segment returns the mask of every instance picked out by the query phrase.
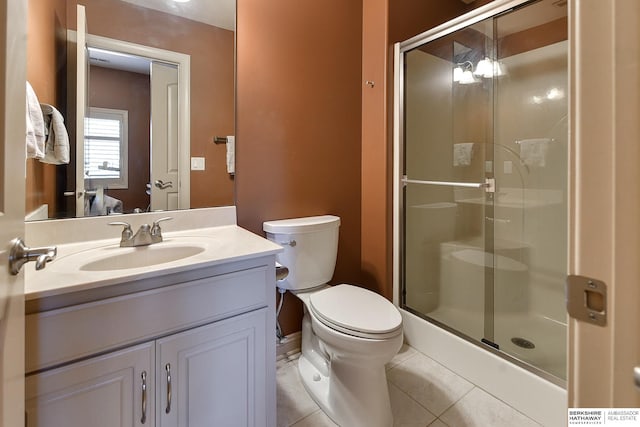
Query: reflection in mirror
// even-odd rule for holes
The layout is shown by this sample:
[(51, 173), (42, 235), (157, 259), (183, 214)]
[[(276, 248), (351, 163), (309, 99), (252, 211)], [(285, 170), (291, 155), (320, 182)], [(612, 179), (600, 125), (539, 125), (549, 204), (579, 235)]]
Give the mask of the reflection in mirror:
[[(60, 165), (45, 164), (34, 158), (27, 158), (27, 219), (61, 218), (110, 213), (191, 208), (230, 205), (234, 203), (234, 170), (227, 160), (234, 153), (226, 153), (232, 145), (213, 141), (233, 141), (235, 130), (235, 0), (193, 0), (187, 3), (177, 3), (171, 0), (81, 0), (86, 12), (88, 56), (86, 91), (86, 112), (83, 126), (76, 126), (77, 99), (85, 98), (76, 87), (77, 0), (28, 1), (29, 11), (28, 68), (27, 76), (41, 104), (50, 104), (62, 114), (69, 137), (70, 164)], [(82, 163), (76, 167), (76, 158), (83, 158)]]
[[(80, 169), (75, 182), (84, 182), (84, 204), (79, 207), (78, 215), (102, 215), (121, 212), (124, 205), (136, 211), (184, 209), (190, 207), (190, 150), (189, 141), (190, 119), (189, 90), (190, 56), (176, 52), (144, 46), (103, 37), (88, 35), (87, 40), (89, 61), (88, 96), (88, 109), (84, 119), (84, 168)], [(108, 187), (108, 196), (100, 192)], [(81, 190), (76, 186), (76, 198)], [(137, 172), (130, 175), (129, 169)], [(85, 88), (82, 84), (78, 92)], [(80, 101), (85, 97), (77, 96)]]

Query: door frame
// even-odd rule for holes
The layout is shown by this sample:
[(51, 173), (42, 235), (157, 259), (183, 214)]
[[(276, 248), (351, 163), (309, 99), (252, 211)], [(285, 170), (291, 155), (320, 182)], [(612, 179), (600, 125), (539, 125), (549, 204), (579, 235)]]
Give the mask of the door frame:
[[(86, 37), (86, 45), (90, 47), (120, 52), (147, 58), (153, 61), (165, 62), (178, 67), (178, 142), (180, 149), (178, 155), (179, 176), (178, 181), (179, 194), (178, 199), (178, 209), (190, 209), (190, 175), (191, 171), (190, 150), (190, 78), (191, 74), (190, 67), (190, 55), (177, 52), (100, 36), (88, 33)], [(74, 31), (68, 30), (68, 37), (73, 41), (77, 36)]]
[(639, 311), (640, 291), (638, 287), (640, 248), (640, 128), (638, 121), (640, 113), (640, 3), (636, 0), (571, 0), (569, 4), (570, 74), (570, 161), (570, 198), (569, 273), (603, 280), (607, 285), (606, 327), (596, 326), (573, 318), (569, 320), (568, 353), (568, 407), (606, 408), (611, 407), (640, 407), (640, 395), (633, 383), (633, 367), (640, 365)]
[(0, 301), (2, 305), (0, 325), (0, 427), (10, 427), (24, 424), (24, 272), (11, 276), (8, 270), (8, 255), (13, 238), (24, 237), (25, 191), (26, 164), (25, 152), (26, 71), (27, 9), (26, 0), (6, 1), (0, 8), (0, 18), (3, 22), (0, 32), (0, 52), (4, 68), (0, 73), (0, 94), (2, 101), (0, 124), (0, 154), (0, 183), (3, 187), (0, 196), (0, 260), (2, 271), (0, 275), (1, 296)]

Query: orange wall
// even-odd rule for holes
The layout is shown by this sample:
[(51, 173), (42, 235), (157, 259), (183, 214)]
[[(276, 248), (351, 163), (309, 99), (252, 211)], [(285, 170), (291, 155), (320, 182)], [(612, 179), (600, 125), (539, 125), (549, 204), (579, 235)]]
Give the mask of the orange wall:
[[(61, 111), (65, 111), (66, 94), (58, 79), (65, 78), (64, 64), (66, 59), (66, 46), (61, 41), (65, 37), (66, 17), (65, 0), (53, 0), (49, 1), (35, 0), (28, 0), (28, 25), (29, 30), (27, 41), (27, 79), (31, 84), (40, 102), (52, 105)], [(48, 203), (51, 216), (55, 213), (57, 208), (56, 189), (56, 169), (65, 168), (42, 163), (34, 159), (28, 159), (26, 165), (26, 213), (30, 212), (42, 204)], [(34, 27), (38, 31), (31, 31)]]
[[(242, 226), (263, 236), (262, 222), (267, 220), (334, 213), (342, 218), (335, 282), (360, 283), (361, 171), (361, 73), (362, 5), (360, 1), (327, 0), (320, 2), (293, 2), (282, 0), (238, 0), (237, 77), (237, 164), (239, 172), (236, 181), (238, 222)], [(301, 307), (296, 298), (289, 295), (280, 318), (285, 333), (300, 330)]]
[(148, 75), (92, 66), (90, 72), (89, 106), (94, 107), (118, 109), (128, 111), (128, 189), (114, 190), (108, 190), (108, 195), (120, 199), (123, 203), (123, 212), (132, 212), (134, 208), (146, 209), (150, 202), (150, 198), (146, 193), (146, 185), (149, 181), (150, 168), (150, 79)]

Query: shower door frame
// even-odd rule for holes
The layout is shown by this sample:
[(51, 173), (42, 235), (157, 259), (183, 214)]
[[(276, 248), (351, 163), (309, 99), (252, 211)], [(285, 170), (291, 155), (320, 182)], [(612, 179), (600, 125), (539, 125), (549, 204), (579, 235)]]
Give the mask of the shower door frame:
[[(405, 244), (404, 223), (405, 218), (403, 189), (406, 183), (419, 183), (405, 177), (403, 172), (404, 158), (404, 83), (404, 72), (405, 68), (404, 53), (435, 40), (485, 20), (490, 19), (524, 5), (538, 0), (495, 0), (490, 3), (409, 39), (394, 45), (394, 54), (393, 143), (393, 233), (395, 237), (393, 241), (393, 303), (404, 310), (401, 292), (403, 275), (403, 249)], [(427, 316), (421, 315), (425, 320), (438, 326), (528, 371), (533, 373), (546, 380), (563, 388), (567, 388), (567, 381), (531, 364), (525, 362), (499, 349), (497, 345), (490, 340), (473, 338)], [(495, 182), (486, 178), (484, 183), (469, 183), (421, 181), (425, 184), (444, 185), (466, 187), (473, 186), (479, 188), (486, 187), (490, 191)], [(488, 331), (493, 339), (493, 313), (486, 313), (486, 301), (484, 315), (491, 317), (491, 325), (487, 326), (487, 320), (484, 321), (484, 336)], [(492, 292), (493, 282), (490, 289), (485, 289), (485, 300), (488, 292)], [(489, 238), (485, 236), (485, 242)], [(407, 311), (413, 313), (412, 309)]]

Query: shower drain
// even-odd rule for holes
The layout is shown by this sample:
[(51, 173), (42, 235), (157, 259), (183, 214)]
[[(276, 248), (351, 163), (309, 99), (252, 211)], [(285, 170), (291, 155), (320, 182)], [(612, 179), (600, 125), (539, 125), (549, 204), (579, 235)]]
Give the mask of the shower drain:
[(524, 338), (518, 337), (514, 337), (510, 339), (512, 343), (522, 348), (528, 349), (532, 349), (535, 348), (535, 344), (532, 342)]

